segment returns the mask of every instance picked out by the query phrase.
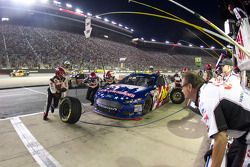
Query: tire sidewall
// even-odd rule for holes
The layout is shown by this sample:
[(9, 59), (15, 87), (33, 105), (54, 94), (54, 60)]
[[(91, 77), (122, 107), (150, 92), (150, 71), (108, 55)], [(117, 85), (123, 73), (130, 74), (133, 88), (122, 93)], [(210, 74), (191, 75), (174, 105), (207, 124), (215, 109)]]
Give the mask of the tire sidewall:
[[(172, 102), (172, 103), (176, 104), (180, 104), (184, 102), (185, 98), (181, 88), (174, 88), (170, 93), (170, 98)], [(177, 94), (181, 97), (176, 97), (177, 95)]]
[[(63, 98), (61, 102), (60, 101), (59, 114), (60, 118), (63, 122), (67, 122), (68, 121), (71, 114), (71, 102), (69, 98), (68, 97), (64, 97), (66, 98)], [(67, 106), (69, 109), (69, 111), (65, 111), (66, 109)], [(66, 113), (64, 112), (67, 112), (67, 115), (65, 115)]]
[(146, 97), (145, 101), (143, 105), (143, 109), (142, 114), (143, 115), (151, 111), (152, 109), (153, 104), (153, 100), (151, 96), (147, 96), (147, 99)]

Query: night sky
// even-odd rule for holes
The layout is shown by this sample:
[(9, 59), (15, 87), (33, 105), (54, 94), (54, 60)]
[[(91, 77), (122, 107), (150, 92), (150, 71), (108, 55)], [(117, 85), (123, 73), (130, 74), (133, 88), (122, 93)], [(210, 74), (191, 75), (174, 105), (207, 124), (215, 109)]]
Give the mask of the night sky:
[[(154, 40), (163, 42), (167, 40), (175, 43), (181, 40), (193, 43), (195, 45), (205, 45), (196, 36), (191, 33), (192, 32), (199, 36), (202, 40), (207, 42), (211, 47), (211, 45), (218, 46), (217, 44), (192, 27), (179, 23), (164, 19), (154, 17), (138, 15), (126, 14), (117, 14), (105, 16), (110, 19), (134, 29), (135, 31), (134, 33), (136, 37), (143, 37), (147, 40), (156, 39)], [(73, 0), (69, 1), (66, 1), (72, 3), (73, 6), (77, 6), (81, 8), (84, 12), (90, 12), (95, 15), (108, 12), (121, 11), (138, 11), (143, 12), (154, 13), (164, 15), (164, 14), (159, 12), (137, 4), (133, 3), (128, 3), (128, 0)], [(176, 0), (176, 1), (198, 13), (206, 18), (223, 30), (224, 30), (224, 22), (225, 16), (220, 13), (219, 7), (223, 6), (224, 4), (218, 2), (218, 0)], [(171, 3), (166, 0), (141, 0), (139, 1), (161, 9), (180, 17), (191, 23), (204, 27), (211, 30), (215, 31), (210, 27), (190, 13), (179, 7)]]

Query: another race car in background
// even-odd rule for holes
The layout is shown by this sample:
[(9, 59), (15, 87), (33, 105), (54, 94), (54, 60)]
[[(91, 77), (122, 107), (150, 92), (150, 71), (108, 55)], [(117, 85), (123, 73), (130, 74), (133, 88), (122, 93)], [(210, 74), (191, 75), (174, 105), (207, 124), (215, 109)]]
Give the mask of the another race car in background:
[(29, 74), (29, 71), (25, 70), (14, 70), (9, 74), (11, 78), (12, 77), (20, 77), (29, 76), (30, 72)]
[(181, 88), (171, 88), (170, 83), (166, 75), (158, 74), (152, 74), (136, 73), (132, 73), (126, 77), (117, 84), (113, 84), (106, 87), (97, 91), (94, 104), (95, 108), (95, 112), (107, 116), (120, 119), (138, 119), (143, 115), (161, 106), (166, 103), (168, 103), (170, 98), (173, 103), (178, 104), (182, 103), (184, 100), (184, 95), (182, 92)]

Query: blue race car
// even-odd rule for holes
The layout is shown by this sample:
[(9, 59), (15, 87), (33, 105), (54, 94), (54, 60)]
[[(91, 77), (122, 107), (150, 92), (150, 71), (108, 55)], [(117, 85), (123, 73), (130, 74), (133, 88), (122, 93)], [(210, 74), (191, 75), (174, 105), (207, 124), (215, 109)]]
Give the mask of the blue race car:
[(94, 104), (95, 108), (95, 112), (110, 117), (121, 119), (140, 119), (142, 115), (143, 115), (155, 109), (169, 101), (169, 97), (173, 103), (181, 104), (184, 100), (184, 95), (182, 92), (181, 88), (176, 88), (172, 89), (166, 75), (157, 74), (132, 73), (126, 77), (117, 84), (113, 84), (106, 87), (98, 90), (95, 97), (95, 102)]

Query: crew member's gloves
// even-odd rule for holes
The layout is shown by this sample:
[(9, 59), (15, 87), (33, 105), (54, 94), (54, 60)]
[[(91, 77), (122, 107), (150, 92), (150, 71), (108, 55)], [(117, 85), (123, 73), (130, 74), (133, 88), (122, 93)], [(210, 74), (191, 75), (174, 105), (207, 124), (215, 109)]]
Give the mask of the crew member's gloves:
[(61, 88), (60, 92), (64, 92), (68, 90), (65, 88)]

